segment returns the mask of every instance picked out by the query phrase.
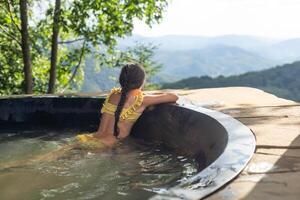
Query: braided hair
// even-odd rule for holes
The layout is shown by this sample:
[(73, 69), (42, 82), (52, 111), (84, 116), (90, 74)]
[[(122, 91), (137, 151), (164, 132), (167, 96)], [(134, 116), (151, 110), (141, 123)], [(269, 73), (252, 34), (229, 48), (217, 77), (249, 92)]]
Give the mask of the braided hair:
[(121, 86), (121, 96), (115, 112), (114, 134), (114, 135), (117, 139), (118, 138), (119, 132), (118, 124), (120, 117), (120, 115), (124, 106), (126, 100), (127, 94), (130, 90), (139, 88), (143, 85), (145, 77), (145, 73), (143, 68), (138, 64), (126, 64), (121, 70), (121, 72), (119, 78), (119, 82)]

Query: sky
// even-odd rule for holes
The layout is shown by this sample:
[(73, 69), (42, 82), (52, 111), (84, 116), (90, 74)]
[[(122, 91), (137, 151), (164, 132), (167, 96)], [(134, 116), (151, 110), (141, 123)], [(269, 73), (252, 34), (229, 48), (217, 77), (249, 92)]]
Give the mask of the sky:
[(152, 29), (151, 29), (141, 21), (135, 21), (133, 33), (145, 36), (179, 35), (189, 35), (214, 36), (230, 34), (243, 35), (249, 35), (273, 38), (284, 39), (300, 37), (300, 25), (299, 21), (300, 17), (300, 0), (172, 0), (164, 14), (164, 18), (160, 24), (153, 25)]

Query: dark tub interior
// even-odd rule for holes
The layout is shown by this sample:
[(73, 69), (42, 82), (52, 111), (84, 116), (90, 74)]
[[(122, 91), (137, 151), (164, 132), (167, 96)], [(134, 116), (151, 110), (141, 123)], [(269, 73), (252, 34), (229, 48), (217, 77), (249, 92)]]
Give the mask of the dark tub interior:
[[(204, 168), (210, 164), (221, 155), (225, 148), (228, 140), (228, 134), (222, 125), (214, 119), (202, 113), (180, 106), (172, 104), (162, 104), (153, 107), (149, 107), (135, 125), (132, 131), (132, 136), (149, 140), (155, 140), (161, 142), (166, 146), (179, 153), (190, 156), (196, 159), (199, 164), (200, 170)], [(104, 98), (98, 97), (20, 97), (18, 98), (7, 98), (0, 99), (0, 133), (21, 131), (25, 135), (27, 130), (29, 135), (33, 133), (29, 130), (57, 130), (70, 129), (78, 131), (93, 131), (97, 130), (101, 114), (100, 111)]]

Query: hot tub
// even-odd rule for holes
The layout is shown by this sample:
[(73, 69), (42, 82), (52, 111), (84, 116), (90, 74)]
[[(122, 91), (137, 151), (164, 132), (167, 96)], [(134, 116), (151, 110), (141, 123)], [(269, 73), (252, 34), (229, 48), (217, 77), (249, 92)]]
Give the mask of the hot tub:
[[(197, 174), (168, 189), (153, 191), (158, 193), (150, 198), (152, 199), (201, 199), (212, 193), (239, 174), (253, 155), (255, 148), (255, 139), (252, 133), (248, 128), (238, 121), (229, 116), (219, 112), (189, 104), (182, 105), (168, 104), (163, 104), (147, 108), (132, 130), (132, 137), (139, 138), (149, 141), (157, 141), (162, 142), (164, 146), (176, 153), (194, 158), (197, 162), (199, 167)], [(20, 97), (4, 98), (0, 99), (0, 133), (2, 133), (22, 130), (25, 134), (31, 130), (56, 130), (69, 128), (81, 131), (95, 131), (98, 127), (100, 116), (100, 110), (104, 101), (103, 97), (52, 96), (51, 96), (25, 96)]]

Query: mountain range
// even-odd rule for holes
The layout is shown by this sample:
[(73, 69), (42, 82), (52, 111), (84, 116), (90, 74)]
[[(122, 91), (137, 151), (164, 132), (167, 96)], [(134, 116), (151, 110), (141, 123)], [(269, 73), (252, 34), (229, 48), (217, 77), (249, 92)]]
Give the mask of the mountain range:
[[(292, 62), (300, 59), (300, 38), (286, 39), (280, 39), (268, 38), (245, 35), (227, 35), (212, 37), (177, 35), (171, 35), (156, 37), (146, 37), (138, 35), (134, 35), (118, 40), (117, 48), (122, 49), (132, 46), (137, 42), (144, 43), (151, 43), (159, 46), (155, 54), (155, 60), (164, 66), (155, 79), (160, 83), (177, 81), (181, 79), (193, 76), (206, 76), (216, 77), (220, 75), (227, 76), (240, 74), (252, 71), (257, 71)], [(104, 69), (99, 73), (95, 73), (93, 60), (86, 62), (85, 74), (86, 74), (83, 91), (90, 91), (93, 84), (93, 90), (104, 90), (116, 84), (114, 80), (112, 81), (110, 77), (117, 76), (118, 70), (113, 69)]]
[(245, 35), (226, 35), (211, 37), (197, 36), (171, 35), (156, 37), (146, 37), (138, 35), (135, 35), (119, 40), (119, 48), (122, 49), (128, 46), (132, 46), (135, 42), (152, 43), (158, 45), (159, 48), (156, 55), (156, 60), (162, 63), (164, 67), (161, 73), (164, 74), (166, 73), (175, 75), (179, 78), (185, 78), (197, 74), (198, 76), (205, 75), (213, 76), (214, 77), (220, 75), (232, 75), (239, 74), (250, 71), (266, 69), (277, 65), (300, 60), (300, 38), (286, 39), (280, 39), (260, 37)]

